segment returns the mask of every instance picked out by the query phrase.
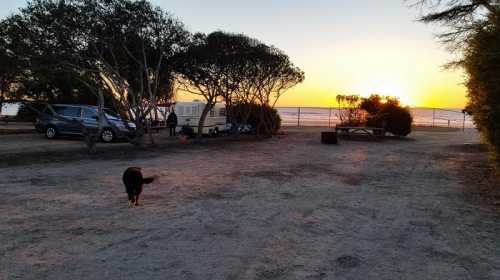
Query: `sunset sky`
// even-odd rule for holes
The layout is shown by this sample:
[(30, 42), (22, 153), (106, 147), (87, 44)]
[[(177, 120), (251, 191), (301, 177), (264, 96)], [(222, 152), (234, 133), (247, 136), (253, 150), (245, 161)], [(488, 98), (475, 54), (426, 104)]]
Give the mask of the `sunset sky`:
[[(333, 106), (336, 94), (355, 94), (366, 95), (375, 92), (385, 95), (397, 95), (406, 105), (432, 107), (445, 107), (462, 108), (465, 102), (465, 90), (463, 86), (463, 74), (459, 71), (442, 70), (442, 66), (452, 58), (433, 36), (438, 29), (415, 21), (419, 14), (419, 10), (408, 7), (404, 0), (361, 0), (355, 1), (333, 0), (255, 0), (251, 1), (235, 0), (153, 0), (152, 2), (169, 11), (185, 23), (188, 29), (193, 32), (209, 32), (220, 30), (238, 33), (243, 33), (284, 50), (291, 58), (306, 74), (306, 81), (289, 92), (281, 99), (280, 106)], [(2, 0), (1, 18), (24, 5), (25, 0)]]

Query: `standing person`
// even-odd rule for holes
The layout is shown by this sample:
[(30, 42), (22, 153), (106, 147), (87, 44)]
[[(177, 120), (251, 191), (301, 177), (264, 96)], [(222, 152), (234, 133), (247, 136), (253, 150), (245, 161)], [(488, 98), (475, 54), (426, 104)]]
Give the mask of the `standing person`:
[(172, 112), (169, 115), (167, 119), (167, 125), (169, 128), (170, 137), (171, 136), (175, 136), (176, 134), (176, 129), (178, 122), (178, 120), (177, 115), (176, 115), (174, 110), (172, 108)]

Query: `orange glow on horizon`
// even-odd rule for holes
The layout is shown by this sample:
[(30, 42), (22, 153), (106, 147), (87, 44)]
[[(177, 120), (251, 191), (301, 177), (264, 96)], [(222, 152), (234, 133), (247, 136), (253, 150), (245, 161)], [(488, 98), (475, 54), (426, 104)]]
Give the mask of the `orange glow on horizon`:
[[(335, 97), (339, 94), (355, 94), (365, 97), (375, 93), (384, 96), (394, 96), (399, 98), (402, 104), (413, 107), (464, 108), (466, 101), (466, 90), (464, 86), (464, 75), (462, 71), (443, 70), (442, 66), (451, 60), (450, 56), (446, 52), (437, 50), (432, 45), (404, 44), (399, 42), (379, 41), (374, 42), (364, 41), (343, 45), (327, 45), (319, 47), (312, 53), (305, 49), (310, 57), (296, 56), (290, 58), (306, 73), (306, 80), (301, 84), (291, 89), (281, 97), (276, 106), (289, 107), (336, 107)], [(180, 96), (179, 100), (188, 100), (193, 98)]]
[[(366, 97), (374, 93), (385, 96), (397, 96), (403, 104), (413, 107), (464, 108), (466, 101), (466, 90), (464, 86), (464, 75), (462, 71), (454, 70), (446, 70), (441, 67), (451, 59), (446, 53), (433, 50), (430, 46), (401, 46), (388, 42), (378, 46), (372, 45), (368, 48), (353, 47), (349, 46), (337, 47), (338, 55), (324, 52), (318, 55), (316, 62), (321, 60), (321, 64), (310, 63), (306, 61), (302, 61), (306, 76), (306, 81), (292, 89), (282, 97), (278, 104), (280, 106), (286, 106), (331, 107), (336, 105), (335, 98), (336, 94), (356, 94)], [(418, 52), (424, 48), (429, 49), (429, 53)], [(410, 51), (402, 52), (403, 48)]]

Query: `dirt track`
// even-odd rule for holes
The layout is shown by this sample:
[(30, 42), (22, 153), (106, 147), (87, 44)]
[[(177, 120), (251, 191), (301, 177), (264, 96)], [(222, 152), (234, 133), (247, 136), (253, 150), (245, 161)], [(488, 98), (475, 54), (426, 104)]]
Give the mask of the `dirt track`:
[[(500, 196), (488, 188), (499, 182), (491, 177), (475, 132), (415, 132), (408, 141), (392, 140), (381, 142), (343, 142), (338, 146), (325, 146), (318, 143), (318, 129), (288, 130), (288, 135), (263, 142), (245, 141), (229, 141), (183, 146), (141, 153), (124, 143), (99, 149), (120, 150), (117, 156), (104, 152), (95, 158), (82, 155), (83, 144), (76, 141), (49, 143), (35, 135), (2, 136), (0, 154), (15, 162), (14, 166), (0, 168), (0, 279), (329, 279), (500, 279)], [(160, 181), (146, 188), (142, 207), (128, 208), (120, 174), (129, 166), (142, 166), (147, 174), (161, 175)], [(35, 160), (35, 156), (52, 158), (51, 162)]]

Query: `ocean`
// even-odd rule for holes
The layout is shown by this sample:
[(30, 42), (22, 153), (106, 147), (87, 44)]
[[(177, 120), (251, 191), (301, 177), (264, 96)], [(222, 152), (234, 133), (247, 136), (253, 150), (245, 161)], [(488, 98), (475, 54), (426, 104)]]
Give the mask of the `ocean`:
[[(282, 119), (282, 126), (333, 126), (341, 122), (338, 117), (339, 110), (334, 108), (288, 107), (278, 107), (277, 109)], [(452, 127), (461, 128), (464, 126), (467, 128), (474, 128), (475, 126), (470, 115), (465, 115), (465, 120), (461, 109), (418, 108), (412, 108), (411, 110), (414, 120), (414, 125), (427, 126)]]

